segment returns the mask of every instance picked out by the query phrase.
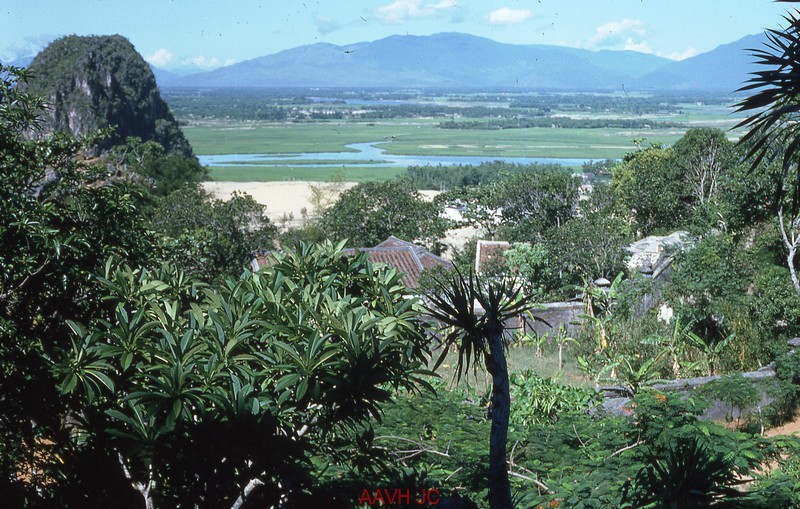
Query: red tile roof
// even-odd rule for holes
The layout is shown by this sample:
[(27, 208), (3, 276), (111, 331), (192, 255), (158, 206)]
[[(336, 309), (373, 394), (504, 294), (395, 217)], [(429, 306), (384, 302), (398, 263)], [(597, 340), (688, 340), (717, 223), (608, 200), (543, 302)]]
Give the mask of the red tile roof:
[[(415, 244), (391, 236), (373, 248), (366, 248), (346, 249), (345, 253), (365, 252), (372, 263), (385, 263), (403, 273), (402, 281), (409, 288), (419, 288), (419, 276), (423, 270), (439, 266), (449, 269), (453, 267), (453, 263), (434, 254)], [(256, 256), (251, 263), (252, 269), (257, 270), (261, 267), (268, 266), (276, 260), (271, 253), (264, 253)]]
[(358, 248), (352, 251), (366, 252), (372, 263), (385, 263), (404, 273), (402, 281), (409, 288), (419, 288), (419, 276), (423, 270), (439, 266), (449, 269), (453, 267), (453, 263), (434, 254), (415, 244), (391, 236), (373, 248)]

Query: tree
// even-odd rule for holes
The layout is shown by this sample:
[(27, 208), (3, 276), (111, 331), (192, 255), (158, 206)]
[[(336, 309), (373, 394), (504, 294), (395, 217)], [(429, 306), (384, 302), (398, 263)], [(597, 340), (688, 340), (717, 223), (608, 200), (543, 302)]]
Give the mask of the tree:
[[(736, 105), (739, 112), (754, 112), (734, 128), (747, 127), (749, 131), (739, 139), (739, 145), (747, 148), (747, 156), (751, 161), (751, 171), (756, 171), (761, 163), (777, 159), (781, 161), (781, 174), (776, 187), (775, 206), (779, 206), (788, 187), (794, 216), (800, 208), (800, 164), (797, 157), (800, 146), (800, 125), (797, 121), (800, 110), (800, 91), (797, 86), (800, 69), (800, 18), (796, 12), (787, 14), (784, 18), (788, 25), (782, 29), (766, 31), (767, 41), (764, 48), (751, 50), (762, 70), (754, 73), (752, 78), (739, 91), (757, 91)], [(779, 0), (794, 3), (798, 0)]]
[(786, 263), (789, 270), (792, 282), (796, 292), (800, 295), (800, 282), (796, 273), (795, 258), (800, 241), (800, 217), (795, 215), (786, 223), (784, 219), (784, 210), (782, 206), (778, 209), (778, 226), (784, 245), (787, 250)]
[(348, 239), (348, 245), (355, 247), (370, 247), (376, 245), (392, 235), (407, 240), (420, 243), (435, 253), (441, 252), (443, 247), (439, 242), (446, 230), (447, 222), (439, 217), (440, 209), (438, 205), (424, 200), (420, 194), (405, 179), (391, 181), (362, 183), (342, 193), (336, 203), (325, 210), (319, 220), (320, 226), (332, 240)]
[(447, 200), (464, 204), (463, 215), (465, 222), (482, 229), (489, 237), (520, 242), (536, 242), (541, 240), (545, 232), (551, 228), (557, 228), (571, 218), (577, 212), (579, 191), (581, 180), (568, 171), (558, 171), (554, 168), (541, 168), (534, 166), (521, 171), (509, 174), (505, 174), (505, 178), (474, 186), (459, 188), (447, 193)]
[(249, 195), (236, 193), (228, 200), (211, 199), (200, 187), (186, 186), (165, 196), (154, 199), (150, 215), (152, 228), (158, 233), (165, 258), (173, 262), (189, 273), (208, 281), (238, 274), (252, 259), (255, 253), (272, 249), (277, 230), (266, 215), (264, 206), (258, 203)]
[(113, 306), (108, 317), (85, 326), (71, 322), (73, 347), (69, 356), (58, 365), (62, 392), (79, 394), (85, 405), (80, 426), (91, 444), (103, 444), (148, 507), (237, 507), (254, 500), (263, 505), (296, 504), (314, 480), (307, 475), (310, 455), (326, 452), (341, 462), (356, 462), (351, 449), (368, 448), (372, 438), (370, 418), (381, 418), (381, 405), (392, 399), (393, 391), (424, 386), (425, 364), (429, 353), (417, 302), (409, 298), (397, 270), (373, 268), (365, 254), (347, 258), (340, 245), (303, 245), (299, 250), (277, 255), (273, 264), (257, 273), (246, 273), (215, 289), (192, 280), (168, 265), (154, 272), (108, 263), (103, 281), (103, 295)]
[[(747, 147), (747, 155), (751, 160), (751, 172), (757, 170), (762, 162), (770, 162), (775, 159), (781, 159), (781, 171), (777, 183), (773, 208), (777, 210), (779, 230), (787, 251), (787, 263), (795, 290), (800, 294), (800, 285), (796, 272), (794, 260), (799, 242), (797, 229), (800, 222), (800, 164), (797, 157), (800, 146), (800, 128), (797, 121), (800, 110), (797, 74), (800, 70), (800, 18), (795, 11), (783, 17), (789, 25), (781, 30), (768, 30), (766, 48), (753, 50), (759, 64), (767, 68), (755, 74), (740, 91), (758, 90), (754, 94), (739, 103), (738, 111), (757, 111), (735, 127), (749, 127), (748, 131), (740, 140), (739, 144)], [(791, 206), (787, 204), (784, 195), (789, 185)]]
[(558, 264), (557, 268), (562, 287), (569, 285), (579, 285), (582, 278), (592, 281), (602, 277), (611, 280), (618, 274), (625, 270), (625, 259), (628, 254), (625, 249), (631, 238), (630, 226), (621, 219), (602, 213), (592, 213), (571, 219), (560, 228), (549, 231), (547, 245), (553, 259)]
[(682, 315), (687, 317), (696, 324), (696, 329), (705, 340), (712, 342), (724, 339), (734, 317), (731, 310), (743, 307), (748, 287), (754, 272), (752, 261), (733, 235), (724, 233), (709, 235), (697, 242), (694, 248), (677, 253), (673, 266), (674, 271), (671, 277), (671, 284), (667, 289), (667, 296)]
[(510, 398), (509, 375), (505, 355), (507, 338), (504, 333), (509, 320), (521, 315), (533, 307), (531, 297), (521, 295), (521, 286), (507, 279), (491, 281), (481, 280), (479, 276), (471, 272), (465, 277), (455, 268), (450, 274), (439, 280), (436, 291), (428, 295), (429, 313), (443, 324), (454, 329), (444, 339), (441, 354), (434, 369), (442, 363), (451, 345), (457, 345), (458, 351), (457, 378), (461, 377), (463, 371), (471, 367), (476, 370), (481, 360), (492, 379), (491, 404), (492, 420), (489, 450), (488, 496), (490, 509), (513, 508), (506, 455), (506, 445), (510, 412)]
[(675, 162), (689, 181), (689, 189), (695, 206), (705, 206), (708, 202), (716, 199), (724, 173), (735, 164), (734, 146), (721, 130), (713, 128), (695, 128), (687, 131), (682, 138), (673, 145), (673, 155)]
[(627, 154), (620, 165), (613, 171), (612, 190), (621, 208), (635, 219), (638, 230), (643, 235), (647, 235), (660, 228), (674, 228), (688, 217), (690, 197), (689, 187), (681, 168), (674, 164), (672, 149), (666, 149), (659, 146), (653, 146)]
[(503, 236), (507, 239), (517, 241), (538, 241), (548, 229), (560, 227), (576, 214), (578, 207), (578, 199), (581, 179), (568, 172), (539, 171), (539, 170), (513, 175), (500, 183), (498, 202), (501, 210)]
[[(62, 420), (72, 406), (69, 400), (59, 397), (50, 366), (68, 344), (65, 320), (87, 320), (105, 306), (96, 291), (97, 283), (92, 275), (101, 270), (105, 259), (113, 255), (124, 257), (134, 264), (149, 264), (153, 239), (146, 229), (138, 207), (143, 190), (126, 182), (114, 181), (105, 168), (81, 162), (83, 152), (96, 138), (77, 140), (65, 135), (56, 135), (31, 141), (26, 136), (37, 129), (41, 101), (24, 91), (20, 85), (31, 77), (26, 70), (2, 66), (0, 70), (0, 246), (0, 411), (0, 498), (10, 505), (21, 506), (52, 497), (57, 475), (64, 470), (57, 457), (67, 455), (70, 445)], [(24, 464), (32, 473), (23, 479), (17, 475)]]
[(197, 184), (207, 176), (207, 170), (201, 166), (195, 157), (178, 154), (167, 153), (161, 145), (154, 141), (143, 142), (139, 137), (128, 137), (123, 144), (111, 148), (106, 156), (107, 160), (124, 174), (142, 182), (146, 186), (156, 195), (165, 195), (187, 185)]

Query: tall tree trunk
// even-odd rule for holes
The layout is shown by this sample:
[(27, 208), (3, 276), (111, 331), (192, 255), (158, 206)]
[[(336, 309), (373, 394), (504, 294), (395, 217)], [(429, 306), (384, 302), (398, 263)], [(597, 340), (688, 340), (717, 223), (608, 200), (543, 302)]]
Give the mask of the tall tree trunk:
[(502, 339), (502, 328), (498, 328), (489, 332), (489, 355), (486, 359), (486, 369), (492, 376), (493, 383), (491, 400), (492, 408), (492, 419), (490, 435), (488, 485), (489, 509), (513, 509), (506, 455), (506, 449), (510, 410), (510, 394), (509, 377)]
[(800, 238), (796, 231), (797, 220), (796, 216), (791, 219), (789, 231), (785, 227), (783, 215), (783, 207), (780, 207), (778, 213), (780, 231), (785, 245), (788, 251), (787, 258), (787, 263), (792, 281), (796, 292), (800, 294), (800, 282), (796, 273), (794, 262)]

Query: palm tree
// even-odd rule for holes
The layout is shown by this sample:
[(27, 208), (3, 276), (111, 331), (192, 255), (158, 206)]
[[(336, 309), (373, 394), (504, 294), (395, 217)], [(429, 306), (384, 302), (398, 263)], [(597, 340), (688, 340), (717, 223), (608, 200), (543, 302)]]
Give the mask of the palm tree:
[[(768, 161), (778, 158), (782, 158), (782, 174), (778, 183), (775, 205), (780, 207), (786, 186), (790, 186), (792, 201), (792, 212), (796, 214), (800, 205), (800, 165), (797, 157), (800, 153), (800, 125), (797, 121), (800, 116), (800, 12), (796, 11), (784, 16), (787, 26), (781, 30), (767, 30), (765, 48), (750, 50), (761, 67), (739, 91), (755, 91), (752, 95), (737, 104), (738, 112), (753, 112), (750, 116), (738, 124), (735, 128), (747, 127), (748, 131), (738, 143), (747, 147), (747, 157), (751, 159), (753, 171), (763, 161)], [(791, 3), (799, 0), (777, 0)]]
[(435, 282), (437, 293), (428, 294), (430, 315), (453, 330), (444, 338), (441, 354), (435, 365), (434, 370), (442, 363), (451, 345), (458, 345), (457, 380), (470, 365), (476, 372), (481, 361), (492, 378), (492, 393), (491, 398), (492, 420), (489, 445), (488, 499), (490, 509), (508, 509), (513, 507), (506, 456), (506, 446), (510, 409), (509, 377), (505, 354), (507, 346), (506, 325), (510, 319), (517, 317), (533, 307), (531, 296), (523, 296), (516, 280), (483, 280), (471, 271), (466, 277), (455, 269)]

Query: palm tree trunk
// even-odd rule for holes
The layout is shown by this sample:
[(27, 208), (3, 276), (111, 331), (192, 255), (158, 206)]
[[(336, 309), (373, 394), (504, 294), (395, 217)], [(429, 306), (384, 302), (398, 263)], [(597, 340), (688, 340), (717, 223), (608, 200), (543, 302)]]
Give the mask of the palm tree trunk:
[(508, 431), (510, 410), (510, 391), (508, 370), (502, 340), (502, 328), (488, 334), (489, 355), (486, 359), (486, 369), (492, 376), (493, 383), (491, 400), (492, 408), (492, 421), (490, 435), (488, 484), (488, 500), (490, 509), (513, 509), (506, 456), (506, 447)]

